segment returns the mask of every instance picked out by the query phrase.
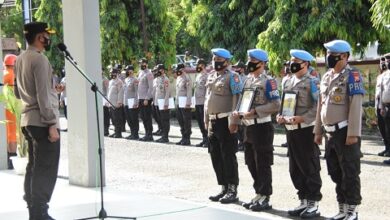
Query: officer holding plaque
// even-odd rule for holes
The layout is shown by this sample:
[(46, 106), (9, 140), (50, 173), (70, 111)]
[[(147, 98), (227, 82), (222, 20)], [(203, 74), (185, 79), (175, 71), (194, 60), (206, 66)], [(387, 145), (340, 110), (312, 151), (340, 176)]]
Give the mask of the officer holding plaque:
[(320, 152), (318, 147), (314, 142), (313, 128), (317, 110), (318, 90), (319, 83), (317, 78), (310, 75), (309, 71), (310, 63), (314, 58), (308, 51), (294, 49), (289, 51), (291, 56), (290, 65), (290, 69), (293, 75), (285, 80), (282, 86), (283, 93), (282, 106), (282, 110), (277, 117), (277, 123), (285, 125), (286, 131), (289, 161), (290, 176), (295, 187), (298, 191), (298, 196), (300, 200), (300, 204), (295, 208), (287, 212), (292, 216), (299, 216), (303, 218), (311, 218), (318, 217), (320, 214), (318, 207), (318, 202), (322, 197), (320, 190), (322, 185), (322, 181), (320, 175), (320, 163), (319, 158)]

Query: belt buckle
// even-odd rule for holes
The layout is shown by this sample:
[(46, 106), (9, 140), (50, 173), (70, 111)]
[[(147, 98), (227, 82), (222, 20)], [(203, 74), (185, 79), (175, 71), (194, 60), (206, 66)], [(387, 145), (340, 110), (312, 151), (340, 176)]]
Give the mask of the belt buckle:
[(325, 130), (328, 132), (335, 132), (336, 130), (336, 126), (334, 125), (330, 126), (325, 126)]
[(209, 115), (209, 119), (212, 120), (216, 120), (217, 118), (217, 116), (215, 115)]

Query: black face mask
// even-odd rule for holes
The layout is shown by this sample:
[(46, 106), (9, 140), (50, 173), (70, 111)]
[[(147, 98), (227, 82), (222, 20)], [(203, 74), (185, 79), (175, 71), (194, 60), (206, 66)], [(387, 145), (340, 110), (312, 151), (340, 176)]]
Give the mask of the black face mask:
[(388, 66), (386, 62), (381, 62), (380, 65), (380, 70), (383, 71), (387, 70), (388, 68)]
[(334, 68), (336, 66), (337, 62), (339, 62), (341, 59), (341, 55), (336, 56), (332, 55), (327, 55), (326, 60), (328, 68)]
[(249, 61), (247, 64), (247, 69), (249, 73), (253, 72), (260, 68), (261, 67), (257, 65), (261, 62), (257, 62), (257, 63)]
[(144, 70), (146, 69), (146, 65), (141, 65), (141, 69)]
[(304, 68), (302, 67), (301, 66), (301, 65), (303, 62), (302, 63), (292, 62), (290, 65), (291, 72), (294, 73), (298, 72), (302, 69)]
[(158, 77), (162, 75), (162, 73), (163, 72), (159, 71), (156, 73), (157, 77)]
[(44, 38), (44, 42), (43, 42), (45, 50), (48, 51), (51, 49), (51, 40), (49, 38), (43, 37)]
[(216, 71), (220, 71), (224, 69), (225, 67), (225, 62), (227, 61), (213, 61), (213, 67)]
[(110, 77), (112, 79), (116, 79), (117, 75), (115, 74), (111, 74)]
[(182, 71), (178, 71), (176, 72), (177, 76), (180, 76), (184, 73)]
[(196, 69), (196, 70), (199, 74), (202, 70), (203, 72), (203, 67), (199, 66), (197, 66)]
[(291, 72), (291, 71), (290, 67), (285, 67), (285, 70), (284, 70), (286, 74), (290, 74)]

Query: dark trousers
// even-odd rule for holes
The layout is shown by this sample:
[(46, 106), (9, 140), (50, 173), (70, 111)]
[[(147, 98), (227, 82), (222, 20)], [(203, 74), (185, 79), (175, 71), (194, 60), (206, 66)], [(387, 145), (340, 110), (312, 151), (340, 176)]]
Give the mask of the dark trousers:
[(157, 106), (153, 104), (152, 109), (152, 115), (158, 126), (158, 130), (161, 130), (162, 129), (162, 125), (160, 113), (158, 106), (157, 104)]
[(145, 135), (147, 135), (151, 136), (153, 131), (152, 118), (152, 107), (151, 105), (152, 101), (150, 100), (148, 100), (148, 104), (146, 107), (144, 104), (144, 100), (142, 99), (139, 100), (140, 115), (141, 119), (142, 119), (145, 131)]
[(109, 107), (105, 106), (103, 106), (104, 126), (104, 133), (107, 134), (109, 133), (110, 119)]
[(271, 122), (266, 122), (268, 123), (257, 124), (246, 127), (246, 139), (244, 143), (245, 149), (244, 153), (245, 155), (245, 162), (249, 170), (254, 181), (253, 186), (257, 194), (268, 196), (272, 194), (272, 172), (271, 165), (273, 165), (273, 148), (274, 128)]
[(50, 201), (57, 179), (60, 151), (60, 140), (53, 143), (48, 140), (49, 132), (47, 127), (26, 126), (28, 127), (22, 127), (22, 131), (28, 143), (28, 163), (26, 168), (26, 172), (24, 186), (25, 193), (24, 198), (29, 206), (43, 207)]
[(329, 174), (332, 180), (332, 181), (336, 183), (336, 187), (337, 201), (340, 203), (345, 203), (351, 205), (359, 205), (362, 199), (361, 194), (361, 187), (359, 173), (360, 175), (360, 160), (361, 154), (360, 147), (361, 141), (359, 137), (358, 143), (351, 145), (345, 145), (347, 134), (347, 127), (341, 129), (331, 133), (327, 133), (326, 151), (325, 155)]
[(64, 105), (64, 115), (67, 120), (67, 105)]
[(168, 136), (170, 129), (170, 111), (169, 109), (167, 110), (159, 110), (159, 111), (161, 122), (162, 138), (168, 138)]
[(126, 129), (126, 111), (125, 106), (122, 106), (121, 109), (122, 118), (121, 125), (122, 131), (125, 131)]
[(180, 127), (180, 129), (183, 139), (190, 139), (191, 133), (192, 133), (191, 128), (191, 119), (192, 117), (191, 108), (177, 108), (177, 117)]
[(309, 200), (320, 201), (322, 197), (322, 195), (320, 191), (322, 186), (322, 182), (320, 174), (320, 170), (321, 170), (319, 157), (320, 153), (318, 146), (314, 142), (313, 126), (294, 130), (287, 130), (286, 136), (287, 136), (288, 149), (289, 153), (289, 166), (290, 176), (295, 187), (298, 191), (298, 196), (300, 200), (305, 199)]
[(218, 184), (225, 186), (229, 184), (239, 185), (238, 169), (238, 165), (236, 155), (235, 135), (230, 133), (228, 126), (228, 117), (220, 119), (211, 120), (209, 124), (208, 138), (210, 143), (209, 146), (209, 151), (211, 158), (212, 163), (217, 179)]
[(204, 118), (204, 105), (195, 105), (195, 109), (196, 119), (200, 130), (202, 134), (202, 137), (205, 138), (207, 137), (207, 130), (205, 129)]
[(123, 119), (122, 114), (122, 108), (114, 108), (116, 109), (110, 108), (110, 116), (114, 126), (114, 130), (116, 135), (121, 136), (122, 128), (122, 123)]
[(126, 121), (127, 121), (129, 128), (130, 126), (131, 135), (136, 136), (138, 136), (139, 128), (139, 117), (138, 119), (139, 110), (140, 109), (136, 108), (129, 109), (128, 106), (125, 106), (126, 112)]
[(386, 112), (385, 116), (382, 116), (380, 113), (380, 109), (377, 109), (378, 125), (380, 132), (384, 142), (386, 148), (384, 149), (389, 150), (390, 150), (390, 113), (388, 112)]

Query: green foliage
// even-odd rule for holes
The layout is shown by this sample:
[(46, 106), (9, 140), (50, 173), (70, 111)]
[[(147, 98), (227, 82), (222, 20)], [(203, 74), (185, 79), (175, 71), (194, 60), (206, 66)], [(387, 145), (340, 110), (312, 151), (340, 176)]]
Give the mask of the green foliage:
[(21, 0), (17, 0), (16, 3), (17, 7), (12, 7), (2, 8), (0, 11), (1, 34), (0, 33), (1, 37), (15, 38), (18, 42), (23, 42), (23, 21), (22, 17)]
[(372, 16), (371, 18), (374, 28), (376, 28), (380, 34), (379, 39), (380, 44), (378, 53), (381, 54), (389, 53), (390, 49), (390, 4), (389, 0), (371, 0), (372, 4), (372, 6), (370, 10), (372, 12)]

